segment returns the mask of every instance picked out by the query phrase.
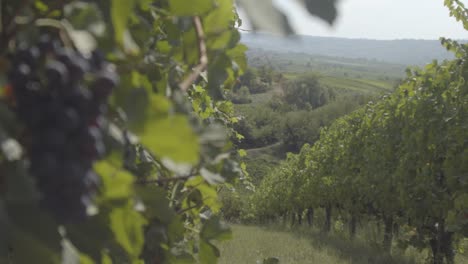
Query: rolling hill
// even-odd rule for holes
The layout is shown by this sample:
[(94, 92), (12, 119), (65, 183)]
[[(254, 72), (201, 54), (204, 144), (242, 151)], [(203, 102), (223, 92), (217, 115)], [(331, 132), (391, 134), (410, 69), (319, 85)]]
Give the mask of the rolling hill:
[(438, 40), (420, 40), (412, 39), (390, 40), (354, 39), (325, 37), (303, 36), (298, 36), (290, 38), (283, 38), (265, 34), (255, 33), (243, 33), (241, 41), (251, 49), (261, 49), (265, 51), (272, 51), (284, 53), (303, 53), (313, 55), (359, 59), (374, 60), (396, 64), (408, 65), (423, 65), (429, 63), (434, 59), (441, 60), (453, 58), (452, 54), (445, 50)]

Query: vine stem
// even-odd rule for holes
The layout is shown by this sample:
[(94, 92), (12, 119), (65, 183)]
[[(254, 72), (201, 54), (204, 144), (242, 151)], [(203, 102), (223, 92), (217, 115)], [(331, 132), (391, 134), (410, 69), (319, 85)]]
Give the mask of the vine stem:
[(198, 204), (196, 205), (194, 205), (184, 209), (182, 209), (178, 211), (177, 210), (177, 214), (182, 214), (189, 211), (193, 209), (195, 209), (201, 206)]
[(207, 49), (205, 39), (205, 35), (200, 17), (198, 16), (193, 17), (193, 22), (198, 42), (199, 56), (199, 64), (193, 69), (191, 74), (179, 84), (180, 89), (186, 93), (190, 87), (207, 67), (208, 63)]

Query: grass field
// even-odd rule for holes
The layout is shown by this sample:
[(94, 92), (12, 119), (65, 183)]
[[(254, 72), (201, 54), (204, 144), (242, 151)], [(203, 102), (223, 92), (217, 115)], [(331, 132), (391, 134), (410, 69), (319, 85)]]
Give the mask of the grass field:
[(252, 49), (247, 52), (249, 61), (249, 65), (256, 67), (264, 65), (268, 65), (277, 71), (286, 74), (293, 74), (311, 72), (319, 73), (323, 75), (339, 77), (343, 77), (347, 76), (353, 78), (373, 79), (378, 80), (389, 79), (391, 80), (400, 78), (404, 76), (404, 71), (406, 67), (402, 65), (382, 62), (362, 59), (355, 59), (314, 55), (299, 53), (286, 53), (270, 51), (264, 51), (257, 49)]
[(389, 82), (373, 80), (364, 79), (348, 78), (342, 78), (326, 76), (323, 76), (320, 80), (321, 83), (326, 86), (343, 90), (349, 90), (364, 93), (369, 93), (374, 94), (384, 92), (388, 92), (392, 90), (392, 86)]
[[(261, 263), (264, 258), (273, 257), (278, 258), (281, 264), (393, 264), (423, 264), (427, 256), (427, 252), (419, 252), (415, 250), (408, 250), (404, 252), (393, 252), (393, 257), (383, 252), (371, 243), (361, 236), (355, 241), (350, 241), (344, 237), (336, 234), (328, 236), (306, 227), (293, 230), (288, 230), (278, 227), (269, 227), (269, 228), (254, 226), (232, 225), (234, 238), (230, 241), (224, 242), (219, 245), (221, 253), (221, 259), (219, 263), (224, 264), (250, 264)], [(458, 256), (455, 264), (468, 264), (468, 258), (462, 256)]]

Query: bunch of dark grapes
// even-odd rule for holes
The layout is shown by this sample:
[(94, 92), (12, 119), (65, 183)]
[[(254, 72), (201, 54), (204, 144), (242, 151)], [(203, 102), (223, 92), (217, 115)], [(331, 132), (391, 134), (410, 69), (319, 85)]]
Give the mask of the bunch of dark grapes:
[(30, 161), (30, 172), (35, 177), (37, 185), (43, 196), (42, 202), (56, 217), (62, 223), (84, 219), (92, 203), (92, 199), (97, 190), (98, 178), (93, 169), (93, 163), (104, 155), (103, 130), (106, 120), (104, 116), (106, 111), (108, 98), (118, 82), (118, 76), (110, 64), (105, 62), (99, 52), (94, 52), (92, 56), (86, 57), (72, 49), (63, 47), (46, 35), (41, 37), (36, 45), (19, 44), (11, 56), (12, 65), (8, 80), (14, 96), (14, 109), (20, 119), (25, 125), (28, 135), (26, 144)]

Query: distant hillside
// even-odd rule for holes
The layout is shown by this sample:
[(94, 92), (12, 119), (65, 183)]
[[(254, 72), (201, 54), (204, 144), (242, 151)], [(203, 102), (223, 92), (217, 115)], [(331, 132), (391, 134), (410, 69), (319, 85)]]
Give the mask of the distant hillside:
[(327, 76), (360, 78), (378, 80), (386, 80), (390, 79), (395, 80), (404, 77), (406, 66), (402, 64), (398, 64), (360, 58), (353, 58), (335, 57), (294, 52), (286, 52), (260, 49), (251, 47), (247, 52), (248, 61), (250, 66), (254, 67), (269, 66), (276, 71), (287, 75), (295, 75), (303, 73), (312, 72)]
[(288, 39), (262, 34), (243, 33), (242, 36), (242, 42), (246, 44), (249, 48), (268, 50), (280, 52), (307, 53), (305, 54), (350, 58), (361, 58), (369, 60), (375, 60), (406, 65), (423, 65), (429, 63), (434, 59), (441, 60), (453, 58), (452, 54), (447, 51), (441, 45), (439, 40), (380, 40), (358, 39), (335, 38), (325, 37), (301, 36)]

